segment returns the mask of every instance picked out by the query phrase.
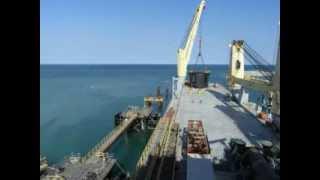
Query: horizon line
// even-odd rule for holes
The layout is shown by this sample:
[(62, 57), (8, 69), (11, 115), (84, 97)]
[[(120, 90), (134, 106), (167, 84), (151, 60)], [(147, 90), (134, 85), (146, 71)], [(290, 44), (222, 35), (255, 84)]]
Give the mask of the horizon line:
[[(103, 63), (91, 63), (93, 64), (87, 63), (43, 63), (41, 64), (40, 62), (40, 66), (43, 65), (178, 65), (176, 64), (149, 64), (143, 63), (139, 64), (141, 63), (129, 64), (131, 63), (125, 64), (123, 63), (119, 64), (109, 63), (111, 64)], [(216, 63), (218, 64), (202, 64), (205, 65), (230, 65), (228, 64), (220, 64)], [(252, 64), (248, 64), (246, 65), (245, 66), (251, 65), (252, 67)], [(196, 65), (194, 64), (188, 64), (191, 65)], [(273, 66), (274, 66), (274, 64), (270, 64)], [(197, 65), (199, 65), (198, 63)]]
[[(163, 64), (165, 63), (161, 64), (160, 63), (158, 64), (153, 64), (149, 63), (151, 64), (143, 63), (137, 63), (133, 64), (129, 63), (128, 64), (122, 63), (117, 64), (113, 63), (40, 63), (40, 65), (178, 65), (176, 64)], [(206, 65), (229, 65), (227, 64), (203, 64)], [(188, 65), (192, 65), (194, 64), (190, 64)]]

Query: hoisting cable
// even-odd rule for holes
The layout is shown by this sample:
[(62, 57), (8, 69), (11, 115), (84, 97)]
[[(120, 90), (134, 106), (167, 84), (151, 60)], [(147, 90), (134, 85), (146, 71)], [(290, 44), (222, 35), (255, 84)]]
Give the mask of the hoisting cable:
[(245, 55), (248, 55), (250, 57), (253, 62), (253, 64), (255, 64), (261, 68), (259, 69), (262, 69), (267, 72), (271, 74), (272, 74), (272, 69), (267, 67), (270, 65), (266, 65), (261, 62), (262, 61), (257, 60), (257, 59), (252, 53), (248, 52), (249, 51), (245, 48), (244, 47)]
[(256, 62), (255, 62), (251, 59), (253, 58), (249, 56), (251, 55), (245, 54), (245, 57), (250, 63), (254, 68), (255, 69), (262, 75), (265, 79), (270, 80), (272, 79), (272, 74), (267, 71), (261, 69), (261, 66), (257, 65)]
[(280, 46), (280, 21), (279, 23), (279, 27), (277, 28), (275, 41), (274, 46), (273, 61), (273, 63), (271, 64), (276, 65), (276, 60), (277, 56), (278, 46)]
[(263, 63), (270, 66), (272, 65), (266, 60), (258, 53), (246, 43), (245, 42), (244, 47), (252, 52), (253, 55), (254, 53), (255, 57), (257, 57), (261, 62), (265, 62)]
[(267, 61), (260, 55), (254, 50), (246, 43), (245, 44), (243, 50), (244, 50), (244, 54), (246, 58), (247, 59), (248, 59), (255, 69), (258, 70), (263, 77), (268, 80), (271, 81), (274, 73), (273, 74), (272, 65)]
[(195, 22), (195, 18), (194, 16), (191, 22), (190, 22), (188, 27), (182, 40), (180, 46), (180, 48), (185, 48), (185, 46), (187, 42), (186, 42), (188, 38), (187, 37), (189, 36), (191, 29), (193, 26)]
[(245, 57), (250, 63), (251, 64), (252, 64), (255, 69), (262, 74), (265, 79), (271, 80), (273, 75), (270, 71), (269, 69), (265, 69), (263, 65), (261, 67), (261, 63), (255, 59), (252, 55), (253, 54), (248, 53), (246, 49), (244, 49), (245, 53), (244, 52)]
[(265, 69), (264, 70), (269, 72), (272, 73), (273, 69), (272, 71), (271, 65), (263, 63), (262, 61), (258, 59), (258, 57), (254, 54), (250, 52), (245, 48), (244, 49), (244, 50), (252, 59), (257, 65), (261, 66), (261, 69)]
[(207, 68), (202, 55), (202, 21), (200, 20), (199, 24), (198, 37), (199, 41), (198, 39), (198, 53), (194, 66), (196, 67), (198, 64), (199, 58), (200, 60), (200, 64), (201, 62), (203, 66), (204, 64), (204, 69), (206, 72)]
[(262, 69), (263, 68), (266, 72), (267, 70), (270, 74), (274, 74), (273, 73), (272, 65), (267, 61), (260, 55), (247, 44), (245, 44), (244, 49), (253, 59), (259, 66), (260, 64)]
[(272, 77), (271, 78), (271, 74), (266, 71), (261, 70), (261, 67), (254, 62), (253, 62), (251, 57), (246, 53), (244, 54), (246, 59), (246, 61), (247, 59), (254, 68), (255, 69), (262, 75), (262, 77), (270, 81), (271, 81)]

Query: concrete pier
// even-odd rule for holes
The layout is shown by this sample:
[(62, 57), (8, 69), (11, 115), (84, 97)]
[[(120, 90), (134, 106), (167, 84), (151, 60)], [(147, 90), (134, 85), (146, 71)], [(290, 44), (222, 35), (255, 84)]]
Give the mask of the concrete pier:
[(82, 156), (82, 161), (85, 161), (89, 159), (93, 156), (98, 152), (106, 152), (111, 146), (132, 124), (137, 120), (142, 118), (147, 117), (151, 114), (151, 109), (149, 108), (137, 109), (139, 108), (132, 108), (127, 111), (125, 115), (126, 119), (127, 120), (122, 121), (119, 125), (108, 134), (94, 147), (83, 157)]
[[(89, 179), (92, 178), (98, 180), (104, 180), (110, 172), (113, 167), (117, 162), (116, 159), (107, 153), (105, 153), (112, 145), (135, 121), (140, 120), (147, 117), (151, 114), (151, 108), (143, 108), (131, 107), (125, 114), (126, 120), (123, 121), (90, 150), (85, 156), (81, 157), (80, 155), (72, 156), (68, 157), (63, 164), (63, 169), (61, 172), (59, 169), (50, 167), (47, 169), (52, 169), (45, 175), (39, 178), (45, 180), (49, 179), (66, 180), (64, 179), (71, 180)], [(41, 166), (40, 169), (41, 172)]]

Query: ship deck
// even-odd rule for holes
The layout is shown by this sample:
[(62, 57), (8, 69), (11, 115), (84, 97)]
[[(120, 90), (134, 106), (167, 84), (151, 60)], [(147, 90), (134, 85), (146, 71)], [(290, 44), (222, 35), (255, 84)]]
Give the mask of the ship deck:
[(210, 87), (206, 89), (198, 90), (200, 89), (192, 89), (185, 86), (182, 88), (181, 97), (177, 99), (173, 99), (172, 105), (177, 108), (176, 122), (179, 123), (180, 129), (180, 139), (177, 143), (176, 157), (178, 161), (182, 160), (183, 161), (187, 159), (183, 152), (183, 144), (186, 142), (184, 134), (187, 128), (188, 120), (202, 120), (205, 132), (207, 135), (211, 152), (212, 160), (218, 161), (224, 158), (224, 150), (228, 145), (230, 138), (239, 138), (245, 141), (249, 145), (255, 145), (260, 140), (269, 140), (276, 143), (278, 139), (271, 129), (262, 124), (249, 112), (237, 103), (226, 99), (226, 93), (230, 92), (221, 85), (217, 84), (216, 87)]

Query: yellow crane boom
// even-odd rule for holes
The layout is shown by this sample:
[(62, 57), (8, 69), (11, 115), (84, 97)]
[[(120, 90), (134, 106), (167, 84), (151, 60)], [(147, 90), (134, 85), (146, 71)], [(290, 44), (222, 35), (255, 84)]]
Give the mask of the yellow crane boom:
[(275, 114), (280, 115), (280, 38), (278, 38), (277, 60), (276, 65), (276, 69), (271, 81), (266, 81), (254, 78), (254, 77), (245, 73), (244, 64), (244, 41), (242, 40), (237, 41), (233, 41), (230, 47), (230, 52), (231, 50), (229, 69), (228, 79), (229, 87), (233, 89), (238, 85), (245, 87), (249, 89), (253, 89), (268, 94), (272, 97), (272, 113)]
[(184, 84), (187, 72), (187, 66), (189, 62), (194, 43), (200, 22), (201, 16), (206, 4), (206, 0), (201, 0), (201, 1), (194, 14), (190, 27), (189, 27), (186, 39), (184, 39), (184, 42), (182, 46), (178, 49), (177, 56), (177, 77), (174, 81), (173, 84), (173, 91), (176, 97), (178, 97), (181, 91), (183, 84)]
[(187, 66), (189, 62), (192, 50), (198, 29), (202, 13), (205, 7), (206, 2), (205, 0), (201, 0), (201, 1), (198, 7), (197, 8), (192, 20), (191, 26), (190, 26), (187, 37), (184, 42), (183, 46), (178, 49), (177, 60), (177, 76), (180, 77), (186, 77), (187, 70)]

